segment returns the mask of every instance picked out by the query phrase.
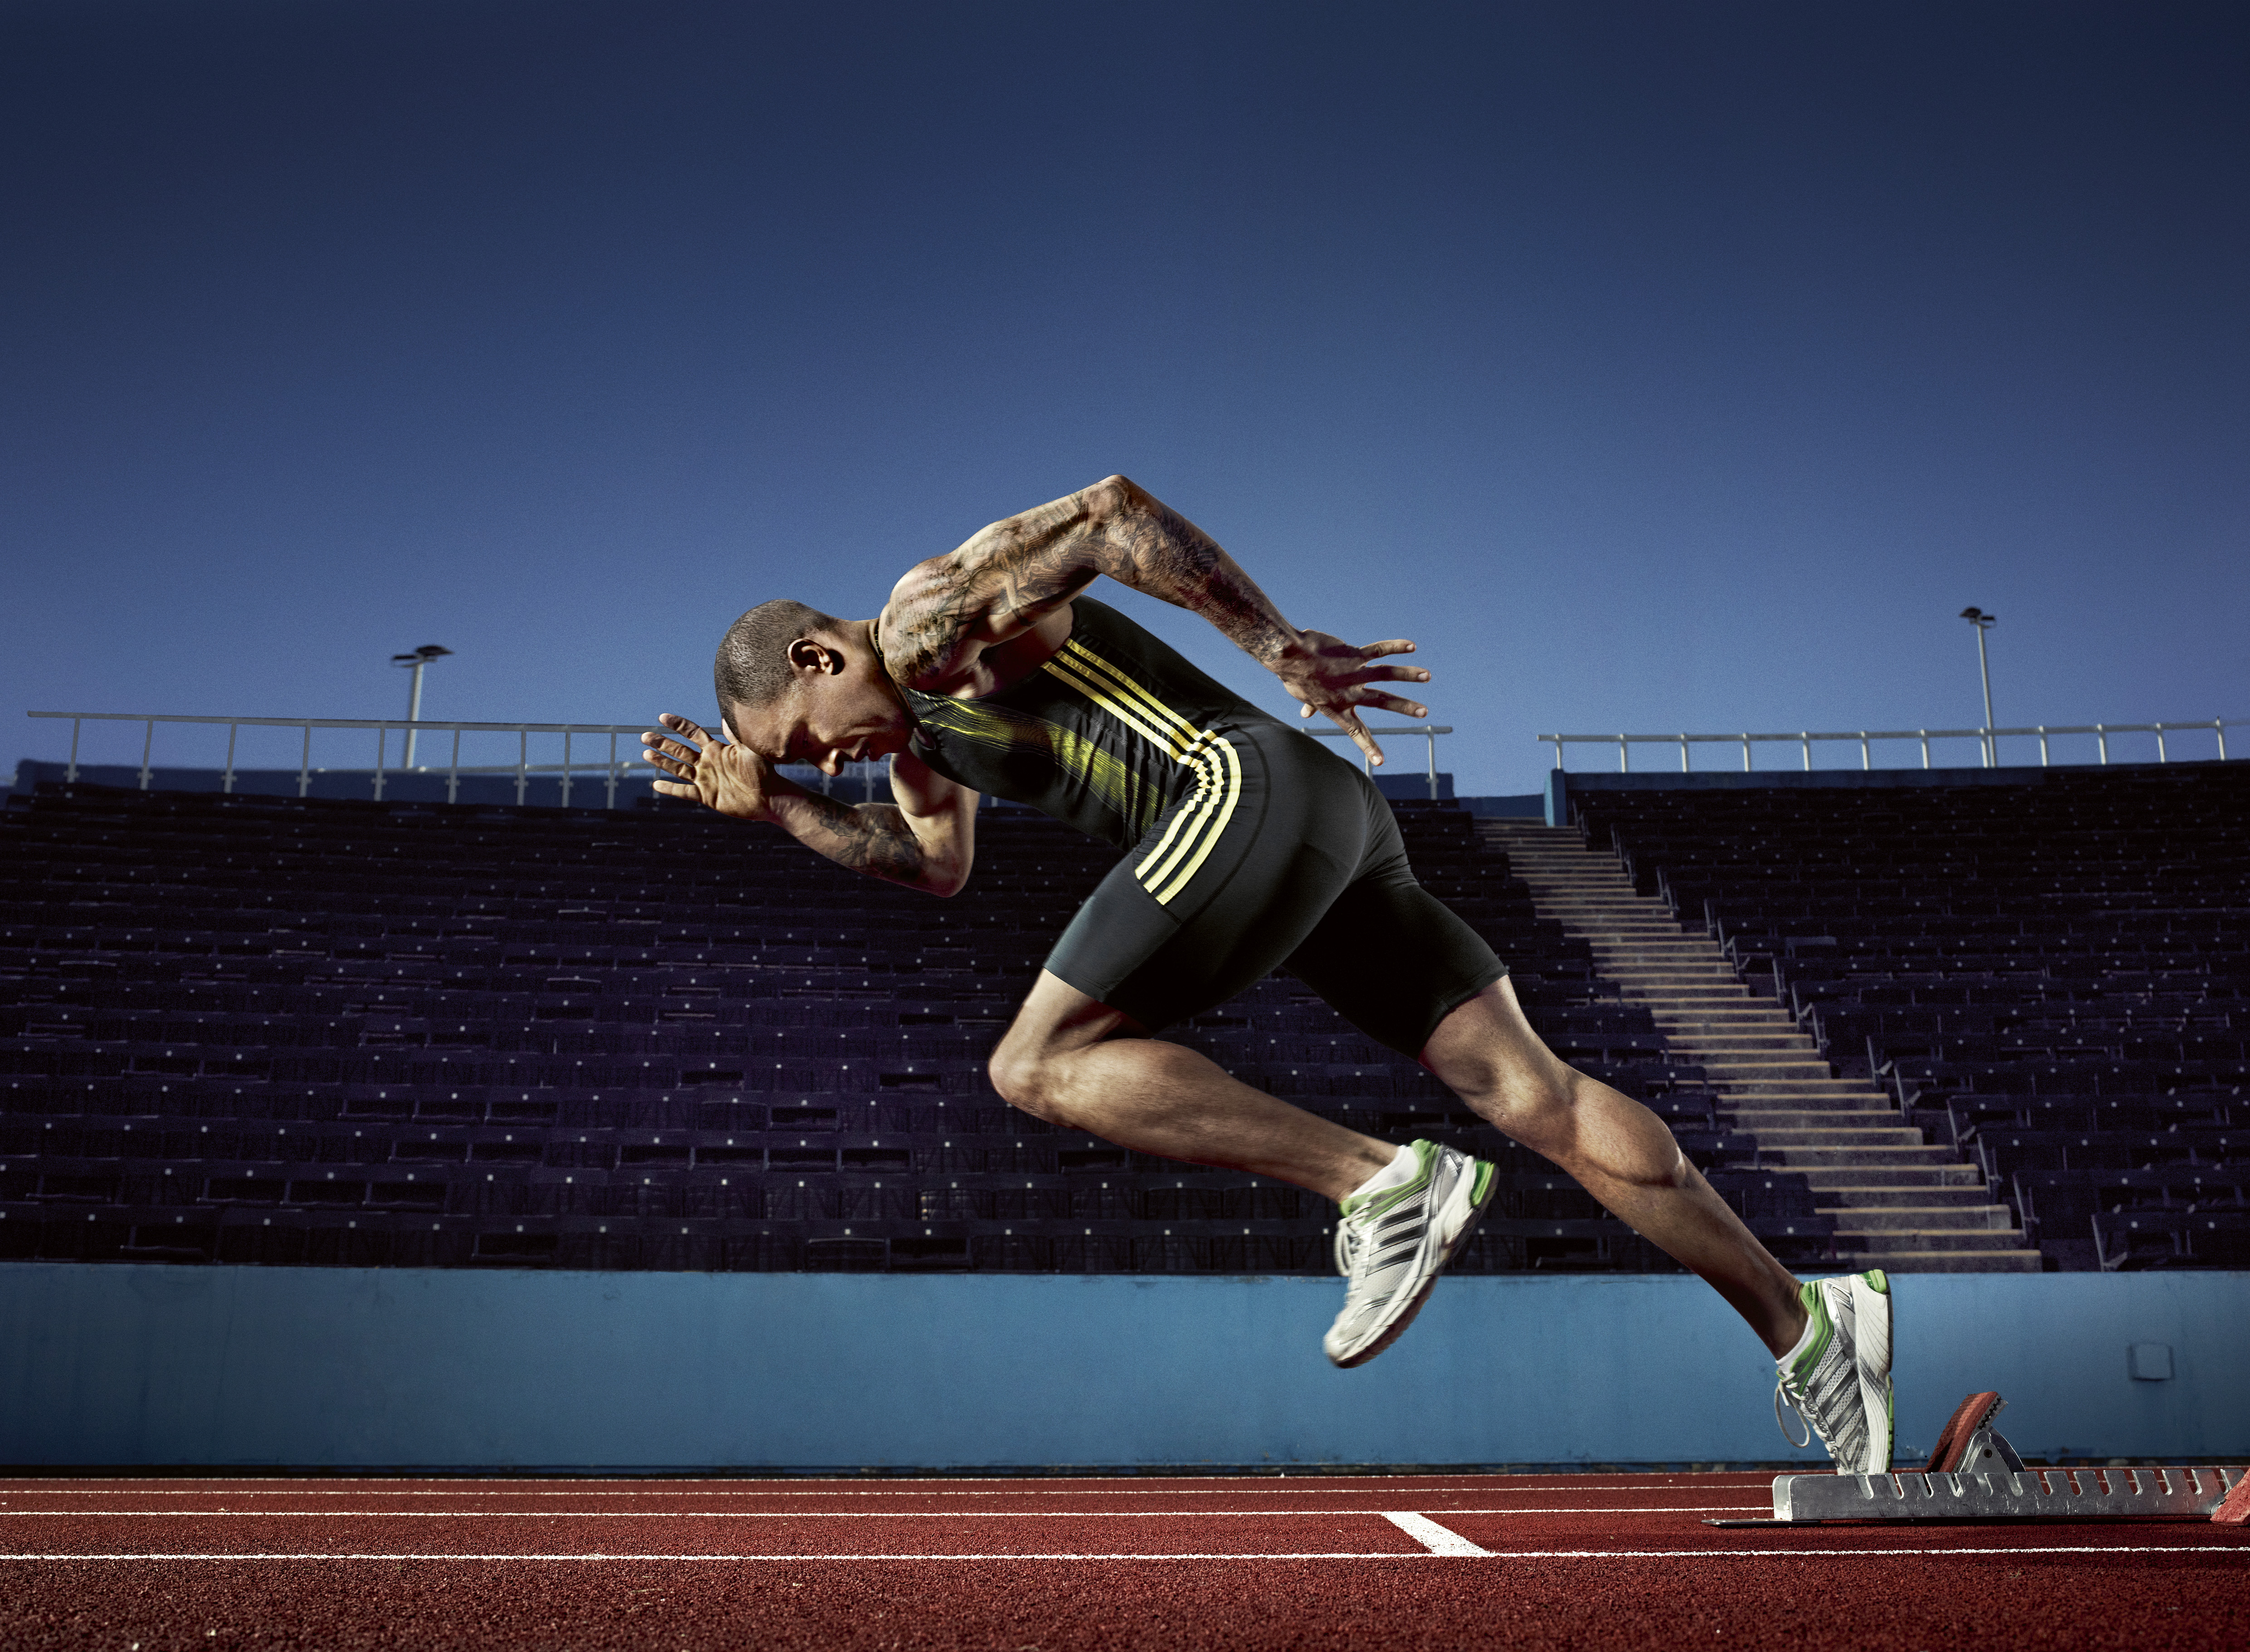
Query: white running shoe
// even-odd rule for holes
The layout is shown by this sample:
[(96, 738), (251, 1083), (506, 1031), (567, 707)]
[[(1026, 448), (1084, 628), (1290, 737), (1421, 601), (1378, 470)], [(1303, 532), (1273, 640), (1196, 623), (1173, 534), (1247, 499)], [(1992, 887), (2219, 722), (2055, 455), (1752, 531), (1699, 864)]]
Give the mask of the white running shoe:
[[(1800, 1297), (1812, 1318), (1812, 1335), (1794, 1358), (1777, 1363), (1776, 1415), (1786, 1439), (1802, 1448), (1816, 1432), (1833, 1459), (1837, 1474), (1880, 1474), (1890, 1472), (1894, 1446), (1895, 1404), (1892, 1380), (1892, 1302), (1886, 1274), (1878, 1268), (1854, 1275), (1812, 1282), (1801, 1286)], [(1801, 1441), (1790, 1434), (1781, 1409), (1784, 1398), (1807, 1424), (1809, 1436)]]
[(1405, 1185), (1343, 1199), (1336, 1239), (1336, 1267), (1349, 1282), (1345, 1305), (1322, 1342), (1327, 1357), (1339, 1367), (1355, 1366), (1376, 1357), (1405, 1331), (1428, 1296), (1439, 1274), (1471, 1234), (1496, 1189), (1496, 1166), (1426, 1140), (1411, 1144), (1418, 1163), (1414, 1178)]

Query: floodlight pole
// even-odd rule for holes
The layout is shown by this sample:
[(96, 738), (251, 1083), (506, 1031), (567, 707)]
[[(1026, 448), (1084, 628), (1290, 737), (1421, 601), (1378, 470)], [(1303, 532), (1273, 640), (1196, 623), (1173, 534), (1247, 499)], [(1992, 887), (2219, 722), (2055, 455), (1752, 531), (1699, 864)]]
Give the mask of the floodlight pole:
[(1984, 766), (1990, 768), (1997, 766), (1988, 658), (1984, 633), (1997, 620), (1996, 616), (1988, 614), (1973, 605), (1964, 610), (1960, 617), (1970, 621), (1976, 628), (1984, 708)]
[[(418, 722), (422, 695), (424, 668), (436, 659), (452, 654), (452, 651), (438, 645), (424, 645), (410, 653), (393, 655), (392, 664), (411, 669), (411, 682), (408, 721), (410, 724)], [(418, 730), (410, 727), (407, 733), (404, 768), (411, 771), (415, 766)]]

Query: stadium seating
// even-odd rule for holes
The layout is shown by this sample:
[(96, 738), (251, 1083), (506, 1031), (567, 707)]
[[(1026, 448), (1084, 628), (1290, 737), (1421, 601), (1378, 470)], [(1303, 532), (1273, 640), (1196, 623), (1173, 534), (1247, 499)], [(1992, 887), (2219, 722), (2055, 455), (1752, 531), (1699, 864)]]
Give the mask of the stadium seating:
[(2019, 782), (1965, 785), (1584, 791), (1574, 798), (1584, 828), (1625, 855), (1644, 892), (1664, 894), (1683, 916), (1704, 920), (1749, 980), (1770, 984), (1840, 1068), (1877, 1077), (1931, 1137), (1970, 1152), (2055, 1268), (2241, 1267), (2250, 1157), (2250, 765), (2231, 763), (2033, 771)]
[[(0, 817), (0, 1257), (83, 1261), (589, 1268), (1307, 1273), (1330, 1269), (1333, 1207), (1290, 1185), (1132, 1153), (1015, 1112), (991, 1093), (984, 1062), (1046, 951), (1115, 854), (1025, 811), (987, 809), (970, 889), (943, 902), (845, 873), (780, 835), (667, 803), (608, 812), (313, 801), (46, 785)], [(1168, 1036), (1207, 1052), (1247, 1082), (1391, 1140), (1428, 1135), (1500, 1158), (1504, 1187), (1464, 1270), (1672, 1268), (1547, 1163), (1504, 1142), (1410, 1061), (1374, 1043), (1282, 974)], [(1649, 1018), (1597, 980), (1586, 947), (1533, 918), (1527, 894), (1456, 805), (1398, 805), (1418, 875), (1511, 958), (1518, 992), (1556, 1047), (1663, 1112), (1719, 1189), (1785, 1257), (1818, 1261), (1830, 1247), (1802, 1178), (1756, 1167), (1752, 1144), (1719, 1130), (1696, 1070), (1668, 1064)]]

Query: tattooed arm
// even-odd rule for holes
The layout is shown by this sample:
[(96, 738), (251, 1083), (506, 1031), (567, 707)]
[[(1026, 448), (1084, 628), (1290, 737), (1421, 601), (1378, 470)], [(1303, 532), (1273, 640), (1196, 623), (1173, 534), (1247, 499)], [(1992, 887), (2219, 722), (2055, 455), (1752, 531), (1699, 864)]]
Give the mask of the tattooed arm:
[(894, 803), (848, 806), (782, 777), (765, 758), (739, 743), (720, 740), (685, 717), (666, 713), (660, 719), (667, 733), (643, 735), (645, 757), (669, 778), (652, 783), (657, 792), (698, 801), (730, 818), (772, 822), (819, 854), (852, 870), (946, 897), (964, 887), (972, 864), (977, 793), (939, 776), (909, 752), (899, 753), (891, 764)]
[(1414, 650), (1404, 639), (1354, 647), (1329, 634), (1295, 628), (1232, 558), (1197, 526), (1122, 476), (1113, 476), (1078, 493), (986, 528), (953, 552), (920, 564), (900, 583), (880, 619), (885, 653), (899, 681), (942, 693), (966, 681), (979, 653), (1027, 632), (1103, 576), (1202, 616), (1279, 677), (1308, 716), (1316, 709), (1333, 718), (1377, 763), (1382, 757), (1359, 720), (1358, 707), (1373, 706), (1420, 717), (1427, 708), (1371, 685), (1382, 681), (1426, 681), (1430, 674), (1417, 667), (1376, 664), (1382, 657)]

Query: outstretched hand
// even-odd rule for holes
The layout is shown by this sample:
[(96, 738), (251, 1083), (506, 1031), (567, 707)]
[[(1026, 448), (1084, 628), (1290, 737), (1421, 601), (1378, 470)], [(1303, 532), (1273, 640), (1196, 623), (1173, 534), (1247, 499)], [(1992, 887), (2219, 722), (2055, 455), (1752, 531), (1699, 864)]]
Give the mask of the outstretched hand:
[(1384, 757), (1359, 716), (1360, 707), (1373, 707), (1415, 717), (1426, 716), (1426, 706), (1370, 685), (1384, 681), (1427, 682), (1431, 673), (1419, 667), (1372, 663), (1387, 656), (1414, 652), (1414, 642), (1395, 639), (1357, 647), (1324, 632), (1304, 631), (1298, 646), (1284, 653), (1272, 667), (1293, 696), (1302, 702), (1302, 717), (1321, 711), (1345, 730), (1373, 764), (1383, 764)]
[(667, 713), (658, 719), (669, 734), (643, 733), (644, 757), (669, 778), (652, 783), (654, 791), (699, 802), (726, 816), (749, 820), (769, 819), (769, 789), (775, 773), (765, 759), (742, 744), (717, 738), (687, 718)]

